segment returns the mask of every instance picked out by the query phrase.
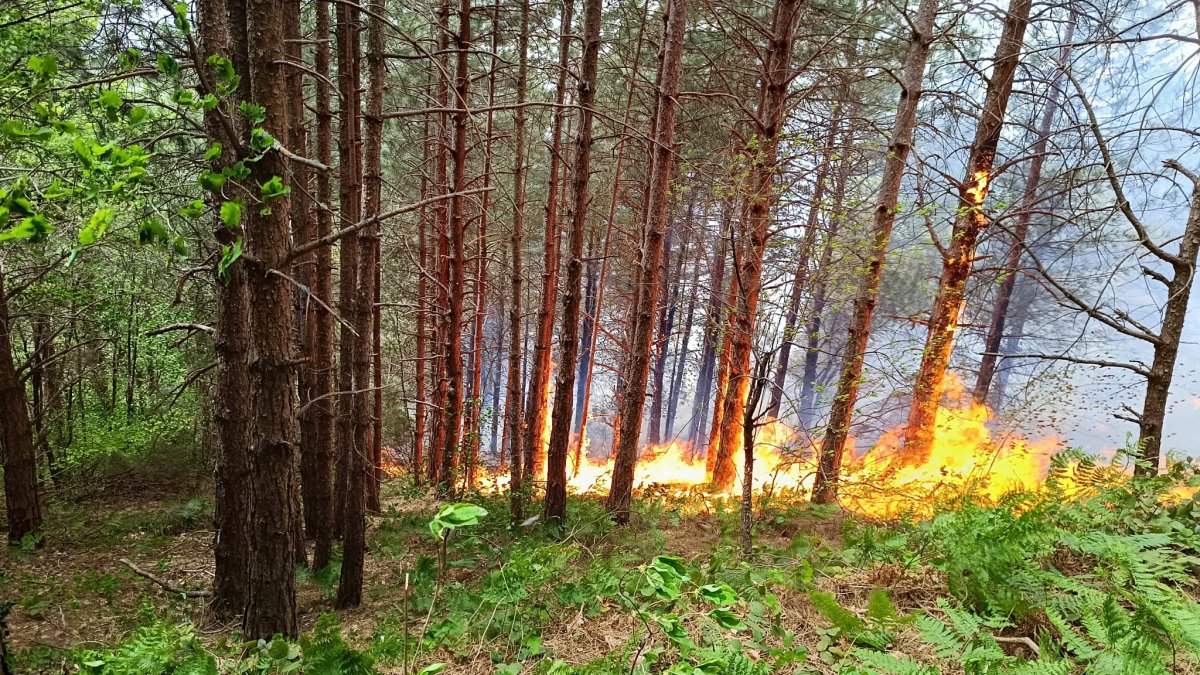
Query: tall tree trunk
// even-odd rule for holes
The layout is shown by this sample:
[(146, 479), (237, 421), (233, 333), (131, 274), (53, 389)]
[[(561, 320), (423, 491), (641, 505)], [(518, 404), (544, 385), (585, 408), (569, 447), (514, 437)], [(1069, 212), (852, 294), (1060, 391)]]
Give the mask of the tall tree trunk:
[[(673, 275), (670, 270), (670, 262), (674, 229), (669, 226), (665, 237), (663, 261), (659, 268), (660, 286), (663, 290), (661, 302), (658, 303), (656, 335), (653, 347), (651, 401), (646, 440), (648, 445), (659, 445), (662, 440), (661, 426), (663, 413), (665, 388), (665, 368), (673, 321), (674, 297), (678, 282), (678, 268)], [(681, 251), (676, 260), (683, 259)]]
[(991, 173), (1020, 56), (1024, 34), (1029, 21), (1031, 0), (1011, 0), (994, 60), (980, 119), (967, 164), (967, 171), (959, 187), (959, 207), (929, 323), (926, 344), (914, 387), (901, 461), (918, 466), (929, 457), (934, 439), (937, 408), (941, 399), (959, 317), (964, 301), (964, 290), (972, 268), (977, 240), (989, 222), (983, 208), (990, 188)]
[(679, 345), (672, 368), (672, 374), (665, 430), (668, 436), (674, 436), (676, 418), (683, 380), (689, 355), (689, 344), (694, 321), (695, 309), (697, 302), (700, 265), (697, 261), (693, 266), (693, 273), (691, 278), (688, 303)]
[(5, 291), (2, 266), (0, 266), (0, 412), (4, 421), (0, 426), (0, 447), (3, 451), (4, 465), (4, 482), (9, 544), (20, 544), (28, 536), (37, 536), (42, 526), (42, 515), (38, 493), (37, 464), (25, 385), (18, 373), (14, 359), (12, 335), (13, 327), (9, 306), (9, 299)]
[(360, 259), (354, 320), (357, 343), (354, 350), (353, 447), (349, 463), (347, 502), (345, 508), (343, 559), (336, 603), (341, 608), (358, 606), (361, 602), (364, 566), (367, 499), (375, 468), (372, 437), (374, 388), (370, 386), (375, 350), (375, 272), (379, 262), (376, 256), (379, 227), (377, 220), (381, 210), (382, 180), (383, 93), (385, 86), (384, 0), (372, 0), (368, 23), (367, 63), (368, 83), (363, 145), (363, 221), (371, 221), (359, 237)]
[[(293, 288), (286, 276), (290, 273), (289, 252), (288, 195), (263, 198), (248, 210), (244, 264), (253, 295), (249, 320), (252, 345), (249, 367), (251, 387), (250, 504), (251, 536), (255, 550), (250, 565), (250, 594), (242, 629), (250, 639), (269, 638), (277, 633), (293, 639), (297, 634), (294, 540), (292, 526), (298, 483), (294, 468), (296, 458), (294, 389), (295, 383), (295, 360), (291, 321)], [(287, 15), (282, 0), (246, 0), (250, 101), (266, 110), (262, 128), (281, 136), (288, 127), (287, 95), (280, 85), (286, 75), (283, 20)], [(250, 180), (260, 186), (274, 180), (290, 186), (289, 170), (284, 156), (276, 149), (267, 150), (251, 167)]]
[(568, 217), (569, 227), (567, 274), (560, 339), (560, 363), (557, 373), (551, 431), (547, 457), (547, 479), (544, 521), (562, 523), (566, 516), (567, 461), (573, 414), (572, 406), (579, 348), (579, 322), (581, 310), (584, 241), (587, 219), (592, 139), (602, 12), (602, 0), (585, 0), (582, 21), (582, 49), (577, 103), (579, 110)]
[[(575, 454), (577, 468), (582, 458), (582, 451), (587, 431), (593, 375), (599, 334), (599, 320), (604, 304), (606, 284), (617, 206), (620, 200), (622, 174), (625, 154), (628, 144), (628, 135), (622, 134), (617, 142), (612, 189), (606, 222), (603, 253), (599, 274), (596, 284), (597, 288), (594, 307), (591, 312), (593, 329), (585, 349), (584, 366), (581, 371), (583, 394), (579, 403)], [(644, 42), (645, 30), (649, 13), (649, 1), (643, 4), (641, 19), (637, 25), (636, 47), (628, 81), (626, 99), (621, 128), (628, 127), (637, 86)], [(615, 426), (613, 448), (616, 446)], [(619, 399), (620, 386), (617, 390)]]
[[(857, 104), (849, 103), (852, 107), (842, 134), (839, 167), (835, 179), (834, 194), (817, 271), (809, 316), (800, 401), (800, 420), (805, 429), (810, 428), (816, 413), (819, 359), (822, 324), (827, 304), (829, 279), (833, 257), (841, 224), (847, 220), (845, 201), (852, 165), (850, 154), (854, 141), (854, 121), (857, 117)], [(853, 93), (847, 85), (844, 100), (853, 101)]]
[[(311, 307), (309, 326), (311, 345), (308, 373), (309, 403), (302, 419), (302, 484), (306, 532), (314, 540), (313, 569), (318, 571), (328, 566), (331, 559), (333, 532), (333, 491), (332, 476), (334, 413), (333, 385), (334, 375), (334, 319), (326, 307), (332, 307), (332, 249), (326, 246), (313, 251), (311, 293), (324, 307)], [(325, 166), (332, 166), (332, 112), (330, 106), (331, 89), (328, 79), (330, 68), (329, 40), (324, 39), (315, 46), (317, 129), (314, 156)], [(312, 236), (318, 239), (332, 234), (332, 218), (327, 206), (333, 201), (329, 172), (316, 172), (316, 198), (321, 207), (316, 208), (316, 229)], [(329, 0), (319, 0), (316, 6), (316, 33), (324, 38), (330, 34)]]
[(767, 415), (779, 418), (790, 361), (791, 352), (798, 329), (799, 310), (807, 283), (810, 261), (819, 226), (828, 173), (841, 116), (840, 109), (833, 116), (833, 120), (826, 135), (821, 161), (814, 179), (813, 193), (807, 216), (804, 242), (797, 258), (797, 268), (793, 279), (785, 321), (783, 337), (771, 390), (771, 395)]
[(1158, 341), (1154, 346), (1154, 355), (1148, 372), (1146, 390), (1141, 413), (1138, 417), (1141, 464), (1134, 469), (1140, 475), (1156, 475), (1160, 467), (1164, 422), (1169, 400), (1169, 391), (1187, 316), (1188, 306), (1200, 252), (1200, 176), (1186, 169), (1176, 162), (1170, 161), (1167, 165), (1193, 182), (1190, 210), (1180, 242), (1178, 253), (1171, 262), (1174, 274), (1167, 286), (1167, 297)]
[[(302, 365), (297, 370), (297, 385), (298, 403), (302, 411), (312, 400), (311, 379), (314, 356), (313, 331), (309, 329), (315, 322), (315, 314), (321, 310), (303, 293), (295, 293), (293, 315), (295, 350)], [(300, 418), (300, 490), (292, 495), (296, 502), (293, 509), (296, 564), (302, 567), (308, 566), (305, 531), (306, 514), (300, 503), (301, 494), (307, 499), (317, 489), (304, 487), (316, 479), (313, 474), (320, 471), (313, 466), (315, 460), (310, 449), (312, 430), (305, 415)], [(295, 187), (288, 214), (291, 224), (291, 240), (297, 244), (307, 243), (312, 237), (313, 224), (311, 216), (312, 170), (300, 162), (291, 167)], [(284, 84), (289, 107), (286, 145), (302, 154), (307, 146), (303, 71), (297, 68), (289, 68)], [(300, 2), (283, 2), (283, 18), (286, 57), (296, 63), (304, 63), (300, 41)], [(309, 254), (294, 260), (297, 270), (297, 280), (307, 289), (313, 289), (315, 272)]]
[[(333, 525), (337, 535), (342, 536), (347, 518), (345, 511), (350, 499), (350, 479), (355, 449), (353, 424), (354, 402), (353, 392), (367, 383), (354, 381), (354, 353), (359, 344), (350, 325), (357, 313), (357, 288), (359, 271), (359, 232), (341, 238), (339, 245), (339, 308), (344, 320), (340, 327), (336, 439), (336, 462)], [(338, 156), (339, 166), (339, 212), (341, 223), (357, 223), (361, 218), (361, 187), (362, 167), (359, 153), (360, 133), (360, 18), (353, 7), (339, 3), (336, 8), (336, 44), (338, 60), (339, 122)]]
[(675, 123), (687, 10), (686, 0), (670, 0), (664, 7), (664, 29), (656, 96), (656, 118), (647, 207), (643, 215), (644, 249), (642, 273), (637, 286), (629, 366), (619, 412), (619, 430), (611, 489), (606, 505), (619, 523), (628, 522), (650, 363), (651, 341), (654, 329), (653, 319), (659, 296), (659, 277), (657, 271), (661, 263), (669, 203), (669, 183), (673, 171)]
[(466, 482), (468, 489), (474, 488), (478, 469), (482, 431), (481, 425), (484, 397), (482, 382), (484, 331), (487, 305), (486, 300), (488, 248), (487, 240), (490, 205), (490, 193), (493, 157), (492, 145), (494, 133), (494, 108), (496, 97), (496, 75), (498, 67), (499, 29), (500, 6), (498, 1), (493, 7), (491, 46), (492, 57), (488, 74), (488, 109), (485, 128), (483, 192), (477, 241), (474, 290), (475, 300), (475, 312), (471, 352), (472, 392), (471, 410), (466, 452), (467, 459)]
[(585, 267), (582, 323), (580, 339), (580, 348), (583, 356), (578, 360), (575, 387), (574, 421), (573, 432), (579, 435), (584, 419), (583, 406), (587, 388), (586, 380), (588, 373), (590, 350), (594, 333), (597, 328), (597, 316), (596, 309), (598, 270), (592, 259), (595, 255), (596, 243), (594, 237), (589, 237), (588, 250), (588, 260)]
[(442, 495), (453, 495), (462, 429), (463, 383), (464, 382), (461, 328), (465, 282), (465, 238), (466, 232), (465, 199), (462, 193), (466, 188), (467, 134), (469, 119), (468, 99), (470, 79), (468, 53), (472, 45), (470, 0), (462, 0), (459, 10), (459, 31), (455, 37), (456, 57), (456, 70), (452, 191), (455, 195), (450, 199), (449, 301), (446, 306), (445, 365), (445, 377), (447, 392), (444, 419), (445, 437), (438, 489)]
[(897, 110), (885, 159), (885, 164), (873, 217), (872, 237), (861, 286), (853, 301), (854, 310), (848, 330), (847, 345), (825, 435), (822, 442), (812, 498), (815, 503), (830, 503), (836, 498), (838, 477), (853, 413), (856, 404), (871, 325), (878, 298), (880, 282), (896, 214), (900, 190), (907, 158), (911, 147), (923, 79), (930, 49), (934, 39), (934, 29), (938, 6), (937, 0), (921, 0), (915, 18), (911, 23), (912, 33), (904, 65)]
[[(439, 109), (435, 161), (435, 190), (443, 196), (453, 190), (449, 177), (449, 158), (450, 144), (447, 139), (450, 79), (449, 49), (450, 33), (449, 24), (450, 0), (442, 0), (437, 11), (437, 34), (436, 45), (438, 57), (437, 96)], [(432, 344), (441, 345), (448, 339), (449, 326), (445, 309), (449, 306), (450, 268), (450, 208), (444, 199), (434, 205), (437, 238), (436, 251), (436, 297), (434, 307), (441, 310), (436, 316), (435, 337)], [(434, 370), (437, 384), (432, 407), (433, 415), (433, 428), (428, 465), (428, 475), (431, 483), (442, 485), (441, 473), (446, 442), (446, 410), (449, 389), (445, 349), (438, 349)]]
[(512, 294), (509, 316), (509, 360), (505, 409), (505, 435), (509, 441), (510, 475), (510, 509), (514, 523), (523, 520), (523, 453), (521, 448), (522, 410), (522, 339), (524, 332), (522, 320), (524, 280), (523, 265), (523, 241), (526, 201), (526, 159), (525, 154), (526, 116), (525, 103), (527, 94), (530, 9), (530, 0), (520, 0), (519, 56), (514, 131), (514, 169), (513, 173), (514, 209), (510, 241), (512, 264), (510, 285)]
[[(249, 461), (251, 400), (248, 360), (250, 342), (249, 321), (250, 304), (245, 267), (239, 263), (228, 268), (226, 279), (217, 279), (217, 311), (214, 343), (218, 366), (214, 413), (217, 432), (217, 454), (214, 479), (214, 554), (215, 564), (212, 608), (218, 617), (229, 618), (244, 612), (249, 596), (249, 571), (251, 558)], [(241, 101), (249, 98), (249, 78), (245, 56), (245, 0), (203, 0), (197, 6), (201, 50), (208, 55), (228, 55), (241, 79), (236, 95)], [(213, 162), (211, 169), (217, 171), (233, 163), (228, 159), (242, 140), (229, 134), (214, 110), (205, 114), (204, 124), (210, 138), (230, 149)], [(214, 217), (213, 232), (218, 245), (231, 248), (244, 234), (241, 225), (231, 229)], [(230, 31), (231, 22), (240, 22), (238, 30)], [(214, 198), (213, 208), (220, 206)]]
[(722, 301), (724, 296), (724, 277), (727, 253), (725, 232), (731, 219), (731, 209), (727, 207), (723, 209), (721, 229), (717, 233), (717, 251), (712, 259), (709, 275), (709, 297), (705, 314), (704, 338), (701, 350), (701, 360), (692, 407), (691, 426), (686, 438), (694, 449), (708, 444), (704, 431), (708, 415), (710, 399), (714, 382), (718, 347), (723, 332), (724, 312)]
[[(1050, 136), (1058, 110), (1062, 72), (1057, 70), (1048, 87), (1046, 103), (1037, 132), (1038, 136), (1033, 148), (1016, 225), (1012, 231), (1012, 241), (1004, 263), (1003, 276), (997, 289), (980, 367), (973, 392), (973, 401), (978, 404), (986, 403), (997, 364), (1026, 239), (1031, 225), (1033, 210), (1037, 207), (1041, 176), (1047, 153)], [(1073, 45), (1077, 14), (1072, 10), (1057, 60), (1061, 64), (1068, 64)]]
[(794, 39), (795, 17), (801, 4), (800, 0), (777, 0), (773, 14), (770, 45), (760, 86), (760, 103), (755, 122), (756, 145), (748, 153), (752, 159), (749, 171), (750, 198), (746, 209), (747, 217), (741, 229), (747, 236), (739, 242), (742, 246), (733, 315), (730, 325), (730, 368), (729, 389), (725, 394), (721, 443), (713, 474), (713, 487), (724, 490), (731, 488), (735, 478), (732, 454), (738, 443), (739, 430), (746, 416), (745, 410), (751, 377), (750, 369), (753, 332), (761, 286), (763, 259), (768, 238), (775, 184), (779, 171), (778, 149), (787, 105), (787, 90), (792, 74), (791, 58)]
[(549, 413), (546, 402), (552, 365), (552, 350), (555, 307), (557, 296), (560, 238), (558, 219), (558, 210), (563, 128), (565, 117), (564, 104), (571, 42), (570, 35), (574, 11), (574, 0), (564, 0), (561, 18), (560, 48), (549, 162), (549, 179), (545, 215), (545, 237), (542, 300), (538, 315), (536, 339), (532, 363), (531, 381), (525, 409), (526, 427), (524, 431), (523, 448), (526, 476), (537, 478), (545, 467), (547, 448), (542, 445), (541, 434), (546, 425)]

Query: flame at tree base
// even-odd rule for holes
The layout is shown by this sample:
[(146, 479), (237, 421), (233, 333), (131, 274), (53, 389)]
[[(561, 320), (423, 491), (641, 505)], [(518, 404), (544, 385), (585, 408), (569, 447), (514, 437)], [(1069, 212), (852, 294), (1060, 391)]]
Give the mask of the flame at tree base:
[[(903, 428), (888, 431), (861, 457), (848, 450), (839, 481), (839, 504), (847, 510), (869, 518), (929, 517), (942, 505), (965, 499), (992, 504), (1011, 494), (1044, 492), (1054, 456), (1065, 447), (1057, 436), (1034, 440), (1014, 435), (996, 439), (990, 426), (992, 411), (962, 395), (961, 386), (952, 386), (947, 398), (964, 402), (939, 407), (933, 445), (927, 460), (910, 465), (903, 455)], [(780, 420), (768, 420), (756, 432), (753, 480), (755, 493), (782, 496), (808, 496), (814, 479), (817, 446)], [(665, 489), (692, 494), (700, 492), (715, 498), (741, 498), (744, 450), (739, 446), (732, 454), (738, 478), (728, 490), (713, 490), (706, 470), (705, 449), (677, 439), (667, 443), (642, 447), (635, 472), (634, 490)], [(585, 436), (583, 452), (576, 454), (572, 445), (567, 469), (568, 489), (575, 493), (608, 494), (613, 466), (608, 458), (594, 459), (588, 456), (588, 440)], [(1055, 488), (1067, 496), (1084, 492), (1097, 482), (1096, 467), (1082, 468), (1074, 462), (1054, 470)], [(505, 489), (508, 475), (501, 472), (485, 480), (483, 489)], [(1185, 499), (1197, 491), (1193, 488), (1176, 488), (1171, 495)], [(1124, 474), (1121, 468), (1104, 468), (1105, 476)], [(575, 457), (583, 458), (577, 467)]]

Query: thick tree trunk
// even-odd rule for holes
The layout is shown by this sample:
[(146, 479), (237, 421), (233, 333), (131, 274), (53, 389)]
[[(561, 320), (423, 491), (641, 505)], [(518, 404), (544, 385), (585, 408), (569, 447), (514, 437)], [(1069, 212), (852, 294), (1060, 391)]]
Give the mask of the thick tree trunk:
[(493, 7), (491, 46), (492, 57), (488, 75), (488, 109), (485, 128), (483, 192), (477, 241), (474, 289), (475, 303), (475, 312), (471, 351), (472, 395), (470, 421), (465, 452), (467, 457), (466, 484), (468, 489), (473, 489), (476, 485), (482, 433), (482, 417), (484, 398), (482, 375), (485, 336), (484, 331), (487, 306), (486, 300), (488, 249), (487, 239), (491, 200), (490, 195), (493, 156), (494, 116), (493, 108), (496, 100), (496, 75), (499, 63), (496, 56), (499, 46), (499, 17), (500, 9), (498, 1)]
[(522, 407), (522, 382), (523, 326), (522, 322), (524, 279), (523, 272), (523, 240), (526, 200), (526, 182), (525, 149), (526, 119), (525, 102), (527, 93), (530, 8), (530, 0), (521, 0), (519, 40), (519, 58), (514, 129), (514, 169), (513, 173), (514, 207), (510, 244), (512, 258), (511, 285), (512, 296), (508, 319), (509, 323), (509, 359), (505, 408), (505, 435), (509, 441), (510, 475), (510, 509), (514, 523), (523, 520), (523, 454), (521, 450)]
[(901, 461), (915, 465), (923, 464), (931, 451), (935, 433), (936, 414), (942, 395), (959, 316), (964, 302), (964, 290), (973, 265), (977, 240), (989, 222), (983, 208), (990, 188), (991, 173), (1020, 56), (1024, 34), (1029, 21), (1031, 0), (1012, 0), (997, 48), (981, 116), (967, 164), (967, 172), (959, 187), (959, 206), (930, 319), (924, 352), (914, 387)]
[(18, 373), (14, 359), (12, 335), (13, 323), (10, 316), (9, 299), (5, 291), (2, 266), (0, 268), (0, 416), (4, 421), (0, 426), (0, 447), (3, 451), (4, 467), (4, 482), (9, 544), (21, 544), (26, 537), (38, 535), (43, 524), (38, 491), (36, 454), (30, 420), (26, 388)]
[(659, 295), (659, 276), (657, 272), (662, 260), (669, 199), (668, 187), (672, 173), (677, 98), (682, 68), (683, 41), (687, 11), (686, 0), (670, 0), (664, 8), (665, 20), (656, 107), (655, 130), (647, 205), (643, 218), (645, 249), (633, 316), (635, 321), (626, 381), (619, 412), (619, 435), (610, 494), (606, 505), (619, 523), (628, 522), (650, 362), (651, 340), (654, 331), (653, 318)]
[[(1050, 136), (1058, 110), (1062, 72), (1057, 72), (1048, 84), (1047, 97), (1032, 153), (1022, 198), (1021, 208), (1011, 235), (1012, 240), (1005, 262), (1003, 276), (997, 289), (980, 367), (973, 393), (973, 399), (976, 404), (986, 403), (996, 369), (1025, 243), (1032, 220), (1033, 210), (1037, 207), (1041, 176), (1047, 153)], [(1077, 16), (1076, 12), (1071, 12), (1057, 61), (1062, 64), (1068, 63), (1072, 49)]]
[(885, 164), (873, 217), (872, 235), (861, 286), (853, 301), (854, 309), (848, 332), (846, 349), (825, 435), (822, 442), (812, 498), (815, 503), (829, 503), (836, 499), (838, 477), (853, 413), (856, 404), (871, 325), (878, 297), (880, 282), (897, 210), (898, 200), (906, 162), (911, 146), (926, 65), (933, 40), (938, 0), (921, 0), (915, 17), (911, 24), (913, 30), (903, 70), (898, 106), (885, 159)]
[[(217, 433), (217, 451), (214, 479), (214, 554), (215, 564), (212, 608), (217, 616), (228, 619), (245, 611), (249, 596), (249, 571), (251, 558), (249, 461), (251, 400), (248, 361), (250, 338), (249, 318), (250, 302), (245, 267), (238, 262), (229, 268), (225, 279), (218, 279), (216, 328), (214, 343), (218, 364), (216, 392), (213, 408)], [(201, 49), (207, 54), (229, 55), (241, 79), (237, 97), (249, 98), (249, 79), (245, 57), (245, 5), (243, 0), (205, 0), (197, 5)], [(230, 137), (214, 111), (205, 115), (205, 127), (210, 137), (230, 149), (213, 163), (213, 171), (232, 163), (229, 159), (242, 140)], [(214, 237), (220, 246), (232, 247), (244, 233), (241, 227), (231, 228), (214, 218)], [(237, 22), (240, 29), (230, 32), (231, 22)]]
[(575, 396), (573, 433), (580, 434), (586, 414), (583, 410), (587, 387), (587, 380), (593, 336), (597, 328), (597, 291), (598, 269), (591, 259), (595, 254), (595, 238), (590, 238), (588, 246), (588, 261), (586, 265), (584, 287), (584, 306), (581, 318), (580, 345), (582, 356), (578, 361), (575, 382)]
[(582, 49), (577, 103), (579, 108), (568, 218), (569, 228), (567, 273), (560, 338), (560, 363), (557, 373), (551, 431), (547, 457), (547, 479), (544, 522), (561, 524), (566, 518), (566, 468), (573, 416), (572, 404), (579, 348), (579, 324), (581, 309), (584, 243), (589, 199), (589, 187), (592, 138), (602, 11), (602, 0), (585, 0), (582, 21)]
[[(292, 527), (297, 492), (294, 389), (296, 364), (292, 334), (293, 286), (283, 275), (290, 274), (289, 253), (288, 196), (284, 194), (248, 208), (244, 264), (253, 295), (250, 314), (251, 349), (249, 367), (251, 387), (252, 432), (250, 448), (250, 529), (254, 550), (250, 566), (250, 594), (242, 628), (248, 638), (258, 639), (280, 634), (292, 638), (297, 636), (294, 541)], [(288, 127), (287, 95), (280, 85), (286, 75), (283, 22), (285, 0), (247, 0), (247, 18), (250, 101), (264, 108), (263, 128), (281, 136)], [(290, 184), (288, 164), (278, 150), (266, 151), (252, 166), (250, 179), (256, 186), (280, 179), (285, 187)]]
[(545, 448), (541, 436), (550, 414), (546, 402), (552, 366), (552, 350), (555, 307), (557, 296), (560, 238), (558, 219), (560, 172), (567, 74), (571, 42), (570, 35), (574, 11), (574, 0), (564, 0), (561, 22), (560, 48), (549, 162), (549, 178), (545, 216), (544, 264), (541, 305), (538, 312), (537, 331), (528, 396), (525, 409), (526, 427), (524, 431), (523, 447), (526, 476), (537, 478), (545, 467)]
[(730, 354), (730, 379), (725, 397), (719, 454), (713, 472), (713, 486), (724, 491), (733, 486), (735, 476), (731, 452), (738, 446), (739, 430), (746, 416), (745, 408), (751, 382), (750, 367), (754, 326), (761, 287), (763, 260), (769, 232), (775, 185), (779, 170), (778, 148), (787, 106), (787, 90), (792, 74), (791, 58), (794, 40), (795, 17), (801, 4), (800, 0), (778, 0), (773, 11), (771, 38), (760, 88), (760, 103), (755, 122), (755, 146), (747, 153), (752, 159), (749, 171), (750, 202), (746, 207), (747, 218), (742, 226), (740, 261), (735, 304), (729, 332)]
[[(449, 117), (445, 111), (449, 109), (450, 72), (449, 53), (450, 31), (449, 26), (450, 0), (442, 0), (437, 11), (437, 31), (436, 46), (439, 59), (437, 81), (437, 96), (439, 110), (437, 134), (435, 144), (435, 192), (445, 195), (453, 191), (449, 176), (449, 157), (450, 142), (447, 137)], [(437, 240), (436, 247), (436, 295), (433, 307), (437, 310), (433, 344), (442, 346), (448, 338), (448, 327), (446, 309), (449, 305), (450, 267), (449, 205), (443, 200), (434, 205)], [(445, 412), (448, 401), (449, 383), (447, 378), (445, 350), (439, 349), (435, 360), (434, 371), (437, 383), (431, 409), (433, 416), (433, 430), (428, 461), (428, 476), (431, 483), (441, 485), (443, 479), (441, 475), (446, 438)]]

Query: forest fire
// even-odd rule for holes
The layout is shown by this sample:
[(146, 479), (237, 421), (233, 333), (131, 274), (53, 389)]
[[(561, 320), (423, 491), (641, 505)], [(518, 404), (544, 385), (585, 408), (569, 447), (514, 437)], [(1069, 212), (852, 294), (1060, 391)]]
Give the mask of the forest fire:
[[(1040, 491), (1050, 470), (1052, 455), (1061, 448), (1061, 440), (1052, 436), (1034, 441), (1019, 436), (993, 437), (990, 408), (971, 402), (957, 380), (950, 381), (949, 402), (938, 409), (935, 441), (928, 459), (916, 465), (902, 462), (903, 428), (889, 430), (864, 455), (847, 456), (842, 473), (840, 502), (844, 508), (872, 518), (893, 518), (908, 514), (929, 515), (939, 503), (969, 494), (982, 501), (994, 502), (1011, 492)], [(756, 493), (807, 495), (815, 474), (814, 447), (806, 437), (780, 420), (770, 420), (760, 426), (756, 436), (754, 481)], [(635, 473), (635, 489), (662, 486), (685, 491), (708, 484), (704, 448), (694, 448), (689, 441), (677, 440), (643, 447)], [(609, 458), (588, 457), (587, 438), (579, 467), (571, 459), (568, 466), (568, 488), (577, 493), (607, 493), (613, 468)], [(713, 496), (738, 497), (742, 492), (743, 453), (739, 447), (732, 455), (739, 478), (729, 490)], [(507, 473), (500, 472), (486, 480), (484, 489), (501, 489), (507, 485)]]

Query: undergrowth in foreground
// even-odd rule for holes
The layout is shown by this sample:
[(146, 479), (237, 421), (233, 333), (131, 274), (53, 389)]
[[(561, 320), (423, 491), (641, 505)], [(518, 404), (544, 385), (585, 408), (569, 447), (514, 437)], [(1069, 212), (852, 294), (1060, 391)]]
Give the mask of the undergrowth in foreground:
[[(697, 505), (695, 497), (645, 497), (632, 526), (614, 529), (598, 501), (581, 497), (571, 505), (572, 520), (553, 539), (539, 528), (511, 527), (504, 499), (474, 494), (471, 506), (417, 509), (397, 493), (373, 530), (367, 622), (324, 612), (300, 640), (242, 643), (236, 634), (212, 635), (200, 612), (167, 615), (146, 603), (128, 637), (116, 645), (53, 654), (27, 649), (15, 654), (16, 672), (72, 668), (84, 673), (483, 673), (640, 674), (893, 673), (938, 674), (1192, 673), (1200, 659), (1200, 608), (1194, 595), (1200, 560), (1200, 500), (1167, 503), (1166, 491), (1191, 477), (1189, 468), (1179, 466), (1157, 479), (1098, 479), (1090, 490), (1069, 494), (1052, 480), (1042, 494), (1014, 495), (999, 505), (959, 502), (923, 522), (866, 523), (831, 510), (777, 498), (758, 515), (754, 555), (744, 557), (736, 545), (738, 521), (735, 507), (715, 500), (704, 504), (705, 515), (680, 516)], [(303, 576), (302, 583), (328, 595), (337, 576), (319, 572)], [(110, 579), (98, 577), (85, 582), (103, 592)]]

